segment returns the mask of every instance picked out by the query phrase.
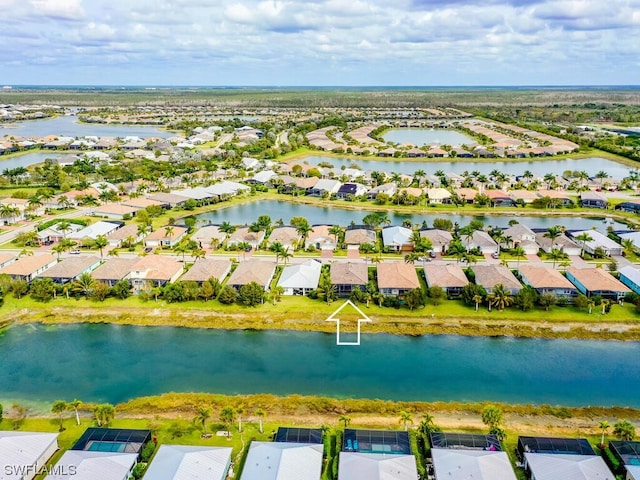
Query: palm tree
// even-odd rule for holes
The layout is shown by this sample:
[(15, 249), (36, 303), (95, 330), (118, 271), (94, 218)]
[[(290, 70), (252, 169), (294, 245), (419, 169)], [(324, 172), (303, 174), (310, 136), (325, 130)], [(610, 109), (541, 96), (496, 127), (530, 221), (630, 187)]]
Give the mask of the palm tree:
[(80, 425), (80, 420), (78, 410), (81, 405), (82, 405), (82, 401), (78, 400), (79, 399), (75, 399), (70, 402), (69, 401), (68, 407), (72, 408), (74, 411), (76, 419), (77, 425)]
[(614, 424), (614, 428), (613, 432), (616, 436), (622, 440), (629, 441), (633, 440), (635, 436), (635, 427), (630, 421), (626, 420), (620, 420)]
[(93, 278), (89, 272), (84, 272), (77, 278), (73, 281), (72, 286), (72, 290), (88, 297), (91, 293), (95, 284), (95, 282)]
[(263, 418), (265, 417), (266, 413), (263, 409), (259, 408), (260, 409), (257, 409), (255, 413), (258, 417), (259, 421), (259, 431), (262, 435), (263, 431)]
[(99, 250), (101, 259), (103, 259), (103, 248), (107, 246), (109, 243), (108, 239), (107, 239), (106, 235), (99, 235), (95, 238), (94, 243), (95, 241), (95, 245)]
[(566, 255), (561, 250), (557, 248), (553, 248), (547, 255), (547, 257), (553, 260), (553, 268), (555, 268), (557, 261), (564, 259)]
[(635, 252), (635, 245), (632, 239), (622, 239), (621, 244), (622, 245), (625, 256), (629, 256)]
[(581, 251), (580, 256), (582, 257), (583, 256), (586, 245), (586, 243), (592, 241), (593, 239), (591, 235), (587, 232), (582, 232), (582, 233), (576, 236), (575, 239), (580, 242), (581, 246)]
[(402, 424), (405, 431), (408, 431), (408, 426), (409, 424), (413, 424), (413, 417), (410, 413), (405, 411), (401, 411), (400, 413), (399, 422)]
[(342, 228), (338, 225), (334, 225), (329, 228), (328, 233), (334, 236), (336, 244), (337, 245), (338, 245), (340, 237), (341, 236), (343, 232)]
[(345, 429), (347, 428), (347, 427), (351, 422), (351, 417), (345, 414), (339, 416), (339, 422), (342, 422)]
[(301, 224), (296, 225), (296, 231), (301, 237), (301, 245), (304, 249), (309, 233), (314, 230), (313, 229), (306, 221), (304, 222), (299, 223)]
[(71, 226), (70, 222), (66, 220), (63, 220), (58, 223), (57, 230), (63, 233), (63, 238), (66, 238), (66, 234), (71, 230)]
[(602, 310), (602, 315), (604, 315), (608, 306), (611, 305), (611, 301), (607, 299), (603, 299), (601, 300)]
[[(220, 415), (220, 419), (225, 426), (228, 433), (231, 429), (231, 425), (235, 422), (235, 416), (236, 412), (232, 407), (226, 406), (221, 410)], [(230, 440), (230, 432), (226, 439)]]
[(219, 227), (219, 231), (225, 234), (224, 244), (226, 245), (230, 236), (236, 231), (236, 226), (232, 225), (228, 222), (224, 220)]
[(206, 421), (210, 418), (211, 414), (211, 408), (208, 407), (198, 406), (196, 415), (193, 419), (193, 423), (201, 426), (203, 433), (206, 433)]
[(272, 288), (269, 293), (269, 299), (271, 299), (273, 305), (277, 305), (275, 304), (280, 301), (282, 296), (284, 293), (284, 287), (278, 285)]
[(52, 413), (58, 415), (59, 423), (59, 430), (61, 433), (64, 429), (63, 424), (63, 414), (67, 409), (67, 403), (62, 400), (58, 400), (53, 403), (51, 410)]
[(608, 430), (611, 426), (609, 422), (607, 420), (603, 420), (598, 423), (598, 427), (601, 431), (601, 441), (600, 445), (604, 447), (604, 443), (605, 435)]
[(555, 240), (562, 235), (563, 231), (562, 227), (557, 225), (555, 226), (549, 227), (543, 236), (546, 238), (550, 238), (551, 240), (551, 249), (553, 249), (555, 245)]
[(587, 305), (588, 307), (588, 313), (591, 314), (592, 312), (593, 307), (595, 306), (595, 302), (591, 299), (590, 298)]
[(483, 299), (483, 296), (481, 295), (474, 295), (473, 297), (473, 301), (475, 304), (475, 310), (477, 313), (479, 306), (479, 304), (482, 303)]
[(243, 412), (244, 414), (244, 410), (243, 406), (238, 406), (236, 409), (237, 416), (238, 422), (238, 432), (241, 433), (242, 431), (242, 418), (241, 416)]
[(421, 256), (419, 253), (415, 252), (410, 252), (404, 256), (404, 259), (405, 263), (414, 264)]
[(196, 246), (196, 247), (191, 250), (191, 254), (194, 259), (195, 263), (198, 259), (205, 258), (206, 254), (206, 252), (202, 249)]
[(519, 268), (520, 259), (526, 257), (526, 253), (523, 247), (519, 245), (518, 245), (512, 250), (512, 254), (516, 257), (517, 261), (517, 265)]
[(6, 204), (0, 205), (0, 218), (4, 219), (7, 223), (11, 219), (17, 217), (21, 211), (17, 207)]
[(489, 305), (497, 307), (500, 312), (506, 307), (510, 306), (513, 302), (513, 298), (506, 289), (503, 284), (498, 284), (494, 286), (491, 294), (489, 296)]

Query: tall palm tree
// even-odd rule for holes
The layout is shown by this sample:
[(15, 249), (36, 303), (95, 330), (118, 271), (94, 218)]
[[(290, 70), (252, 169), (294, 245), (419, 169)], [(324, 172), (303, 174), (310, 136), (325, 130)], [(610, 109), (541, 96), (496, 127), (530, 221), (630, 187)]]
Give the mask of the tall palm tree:
[(604, 441), (606, 432), (608, 431), (611, 426), (609, 422), (607, 420), (603, 420), (598, 423), (598, 427), (601, 431), (601, 440), (600, 445), (604, 447)]
[(210, 418), (211, 414), (211, 408), (208, 407), (198, 406), (196, 415), (193, 420), (193, 423), (201, 426), (203, 433), (206, 433), (206, 421)]
[(63, 238), (66, 238), (67, 232), (69, 232), (72, 228), (70, 222), (66, 220), (62, 220), (58, 223), (57, 230), (59, 231), (63, 234)]
[(523, 247), (519, 245), (518, 245), (512, 250), (512, 254), (516, 257), (517, 261), (517, 265), (519, 268), (520, 259), (525, 257), (526, 253)]
[(225, 234), (224, 244), (227, 245), (229, 237), (236, 231), (236, 227), (235, 225), (231, 225), (228, 221), (225, 221), (221, 223), (219, 227), (219, 231)]
[(332, 235), (334, 235), (336, 245), (338, 245), (341, 236), (343, 232), (342, 228), (338, 225), (334, 225), (329, 228), (328, 233)]
[(82, 401), (78, 400), (79, 399), (75, 399), (68, 403), (68, 407), (72, 408), (74, 411), (77, 425), (80, 425), (80, 420), (78, 411), (81, 405), (82, 405)]
[(555, 240), (563, 234), (563, 228), (560, 226), (556, 225), (556, 226), (549, 227), (543, 236), (546, 238), (550, 238), (551, 240), (551, 249), (553, 249), (555, 245)]
[(473, 297), (473, 301), (475, 304), (475, 310), (477, 313), (479, 306), (479, 304), (481, 304), (483, 300), (483, 296), (481, 295), (474, 295)]
[(262, 433), (263, 433), (263, 418), (265, 417), (266, 413), (263, 409), (259, 408), (260, 409), (257, 409), (255, 413), (259, 420), (259, 432)]
[(88, 297), (91, 293), (95, 284), (95, 282), (92, 276), (89, 272), (84, 272), (77, 278), (73, 281), (72, 286), (72, 290), (85, 296)]
[(343, 426), (346, 430), (347, 426), (351, 423), (351, 417), (345, 414), (341, 415), (340, 414), (339, 421), (343, 423)]
[(547, 257), (553, 260), (553, 268), (557, 267), (556, 266), (557, 261), (564, 259), (566, 255), (560, 249), (556, 248), (553, 248), (547, 255)]
[(608, 306), (611, 305), (611, 301), (608, 299), (603, 299), (601, 300), (602, 310), (602, 314), (604, 315)]
[(299, 223), (296, 227), (296, 231), (301, 237), (301, 246), (304, 248), (306, 244), (306, 241), (310, 232), (314, 230), (313, 229), (306, 221)]
[(586, 246), (586, 243), (592, 241), (593, 237), (587, 232), (582, 232), (582, 233), (576, 236), (575, 239), (580, 242), (581, 248), (580, 256), (582, 257), (584, 255), (584, 251)]
[(107, 239), (106, 235), (99, 235), (95, 238), (94, 243), (95, 241), (95, 245), (99, 250), (101, 259), (103, 259), (103, 250), (109, 243), (108, 239)]
[(63, 424), (63, 414), (67, 409), (67, 403), (62, 400), (58, 400), (53, 403), (51, 410), (52, 413), (58, 415), (59, 425), (59, 430), (61, 433), (64, 429)]
[(402, 424), (405, 431), (408, 431), (408, 426), (409, 424), (413, 424), (413, 417), (410, 413), (405, 411), (401, 411), (400, 414), (399, 420), (401, 424)]
[(628, 256), (634, 253), (635, 253), (635, 245), (632, 239), (622, 239), (621, 243), (625, 256)]

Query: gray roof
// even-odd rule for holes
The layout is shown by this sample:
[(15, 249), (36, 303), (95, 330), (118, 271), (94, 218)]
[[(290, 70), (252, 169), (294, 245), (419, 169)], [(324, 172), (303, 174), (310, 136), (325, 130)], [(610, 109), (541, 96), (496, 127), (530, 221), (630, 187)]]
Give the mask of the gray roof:
[(275, 271), (276, 266), (276, 262), (268, 261), (258, 261), (252, 260), (245, 262), (240, 262), (228, 281), (228, 284), (234, 286), (240, 286), (255, 282), (267, 289)]
[(92, 273), (93, 279), (100, 281), (119, 281), (126, 277), (131, 271), (134, 265), (138, 262), (138, 258), (107, 258), (104, 263), (94, 270)]
[(61, 474), (51, 474), (47, 475), (47, 480), (95, 480), (98, 478), (101, 480), (123, 480), (137, 462), (137, 454), (133, 453), (119, 453), (92, 451), (74, 450), (68, 450), (64, 454), (58, 461), (55, 466), (55, 470)]
[(269, 442), (253, 441), (250, 446), (240, 480), (318, 480), (321, 474), (323, 451), (324, 446), (320, 444), (307, 444), (276, 442)]
[(355, 263), (351, 262), (340, 262), (331, 264), (330, 277), (331, 283), (337, 285), (366, 285), (368, 281), (368, 275), (367, 264), (360, 262)]
[(391, 454), (378, 454), (355, 452), (340, 452), (339, 459), (339, 478), (354, 480), (416, 480), (418, 476), (415, 456), (411, 455)]
[(301, 288), (312, 289), (317, 287), (321, 273), (322, 263), (314, 259), (312, 259), (300, 264), (286, 266), (283, 270), (277, 285), (286, 288)]
[(463, 270), (459, 265), (449, 264), (444, 265), (440, 264), (429, 264), (424, 266), (425, 278), (428, 286), (439, 286), (443, 288), (462, 287), (466, 286), (469, 282)]
[(547, 453), (532, 453), (528, 452), (524, 454), (528, 466), (537, 480), (615, 480), (615, 476), (611, 473), (601, 456), (594, 455), (559, 454)]
[(232, 447), (193, 446), (171, 445), (161, 445), (144, 475), (147, 480), (222, 480), (226, 478), (231, 459)]
[(446, 478), (452, 480), (466, 480), (472, 478), (476, 480), (517, 480), (506, 452), (498, 451), (442, 448), (433, 448), (431, 451), (436, 475), (441, 478)]
[[(35, 465), (53, 444), (57, 444), (58, 433), (53, 433), (6, 431), (0, 431), (0, 466), (13, 465)], [(4, 471), (0, 471), (0, 478), (8, 480), (18, 480), (23, 478), (19, 475), (8, 474)]]
[(100, 262), (100, 258), (93, 256), (77, 255), (79, 256), (71, 257), (65, 259), (48, 269), (38, 275), (38, 277), (51, 278), (59, 278), (72, 279), (80, 275), (84, 272), (88, 271)]
[(382, 236), (383, 242), (385, 246), (399, 246), (408, 245), (411, 243), (410, 240), (412, 234), (412, 230), (405, 227), (397, 226), (393, 226), (382, 229)]
[(225, 259), (203, 258), (196, 261), (194, 263), (189, 270), (180, 279), (180, 281), (190, 281), (203, 282), (213, 277), (221, 281), (227, 276), (231, 268), (231, 260)]

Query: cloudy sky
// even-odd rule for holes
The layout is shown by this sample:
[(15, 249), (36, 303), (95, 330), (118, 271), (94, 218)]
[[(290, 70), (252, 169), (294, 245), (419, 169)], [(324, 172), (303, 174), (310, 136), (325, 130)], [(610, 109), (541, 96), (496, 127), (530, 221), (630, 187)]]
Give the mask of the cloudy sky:
[(55, 85), (372, 85), (610, 85), (640, 84), (640, 0), (180, 0), (0, 0), (0, 85), (38, 84)]

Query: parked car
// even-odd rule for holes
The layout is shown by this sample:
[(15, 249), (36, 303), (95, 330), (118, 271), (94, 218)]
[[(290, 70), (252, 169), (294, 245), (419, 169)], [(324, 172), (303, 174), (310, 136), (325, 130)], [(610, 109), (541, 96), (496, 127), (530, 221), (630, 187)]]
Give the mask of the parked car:
[(151, 247), (145, 247), (144, 250), (145, 253), (149, 253), (152, 252), (153, 248)]
[(492, 258), (495, 259), (499, 259), (499, 254), (498, 252), (494, 252), (493, 254), (492, 252)]
[(70, 253), (71, 254), (75, 254), (73, 255), (79, 254), (81, 253), (79, 249), (73, 249), (75, 250), (71, 250)]

